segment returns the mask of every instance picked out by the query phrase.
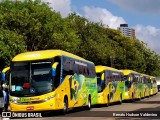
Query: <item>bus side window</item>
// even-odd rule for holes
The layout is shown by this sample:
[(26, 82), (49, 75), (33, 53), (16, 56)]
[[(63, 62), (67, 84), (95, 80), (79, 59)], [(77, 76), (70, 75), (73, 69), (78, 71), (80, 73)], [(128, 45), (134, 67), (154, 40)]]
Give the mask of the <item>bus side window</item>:
[(95, 66), (92, 64), (88, 64), (89, 72), (89, 77), (93, 78), (96, 77)]
[(85, 67), (85, 73), (88, 78), (90, 76), (88, 67)]
[(75, 60), (74, 62), (73, 67), (73, 72), (77, 74), (79, 74), (78, 65), (75, 64)]
[(83, 74), (83, 67), (80, 65), (78, 65), (79, 74)]
[(54, 82), (54, 87), (57, 88), (59, 86), (60, 82), (60, 73), (61, 69), (60, 71), (61, 67), (60, 62), (57, 66), (56, 71), (56, 76)]
[(118, 81), (121, 81), (121, 77), (119, 72), (118, 77)]
[(110, 79), (112, 83), (114, 80), (112, 73), (110, 77), (112, 78)]
[(92, 67), (90, 64), (87, 64), (88, 68), (87, 71), (88, 69), (88, 75), (89, 77), (93, 77), (93, 73), (91, 72), (93, 72)]
[(59, 86), (60, 82), (61, 68), (61, 61), (59, 57), (55, 57), (55, 58), (54, 62), (58, 62), (58, 64), (56, 68), (56, 75), (53, 79), (53, 84), (54, 88), (57, 88)]

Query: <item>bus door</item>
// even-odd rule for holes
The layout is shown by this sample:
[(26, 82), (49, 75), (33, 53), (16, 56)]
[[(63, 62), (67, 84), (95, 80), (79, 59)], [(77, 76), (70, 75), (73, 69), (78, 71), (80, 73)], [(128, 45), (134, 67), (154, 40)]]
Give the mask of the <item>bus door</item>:
[(116, 89), (115, 76), (113, 73), (113, 71), (110, 71), (110, 77), (111, 79), (109, 84), (110, 98), (111, 102), (114, 102), (116, 95)]
[(112, 95), (111, 89), (112, 87), (111, 78), (112, 80), (111, 76), (111, 72), (108, 70), (106, 70), (105, 73), (105, 82), (104, 80), (105, 84), (105, 87), (107, 90), (105, 94), (106, 94), (107, 97), (109, 94), (109, 101), (111, 99)]
[(113, 79), (114, 79), (112, 84), (113, 86), (113, 91), (112, 89), (115, 99), (114, 97), (115, 102), (116, 100), (117, 102), (120, 95), (120, 91), (118, 91), (118, 75), (115, 71), (113, 77)]
[(139, 80), (140, 76), (139, 75), (135, 75), (134, 78), (134, 86), (133, 87), (134, 91), (134, 95), (137, 95), (134, 97), (139, 98), (140, 94), (140, 89), (139, 91), (140, 85)]

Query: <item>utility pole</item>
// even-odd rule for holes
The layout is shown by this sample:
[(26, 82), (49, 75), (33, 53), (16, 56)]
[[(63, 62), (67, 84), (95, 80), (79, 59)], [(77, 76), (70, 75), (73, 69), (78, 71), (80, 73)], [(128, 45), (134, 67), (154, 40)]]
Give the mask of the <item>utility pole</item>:
[(111, 67), (114, 67), (114, 61), (115, 57), (114, 56), (110, 56)]

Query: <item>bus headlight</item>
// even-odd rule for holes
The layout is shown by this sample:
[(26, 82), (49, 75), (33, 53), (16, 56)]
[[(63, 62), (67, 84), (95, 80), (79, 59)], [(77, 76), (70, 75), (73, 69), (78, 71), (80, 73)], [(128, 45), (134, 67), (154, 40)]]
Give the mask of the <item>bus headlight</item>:
[(10, 102), (15, 103), (16, 103), (21, 99), (17, 97), (12, 97), (10, 100)]
[(127, 92), (125, 92), (125, 96), (128, 96), (130, 94)]
[(56, 95), (57, 94), (50, 96), (44, 99), (44, 101), (47, 101), (55, 97)]

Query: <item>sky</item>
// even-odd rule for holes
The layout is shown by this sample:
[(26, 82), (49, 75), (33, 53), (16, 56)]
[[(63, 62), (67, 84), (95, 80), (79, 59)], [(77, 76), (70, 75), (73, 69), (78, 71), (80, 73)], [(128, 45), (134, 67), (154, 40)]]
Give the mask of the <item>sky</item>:
[(66, 17), (69, 13), (75, 12), (81, 16), (82, 16), (93, 22), (101, 22), (106, 25), (107, 25), (111, 28), (116, 29), (120, 26), (119, 25), (124, 23), (128, 24), (130, 28), (134, 28), (136, 33), (136, 37), (140, 40), (145, 42), (150, 49), (158, 53), (160, 53), (160, 9), (159, 4), (160, 6), (160, 0), (41, 0), (44, 2), (48, 2), (50, 3), (50, 7), (54, 10), (61, 13), (62, 17)]

